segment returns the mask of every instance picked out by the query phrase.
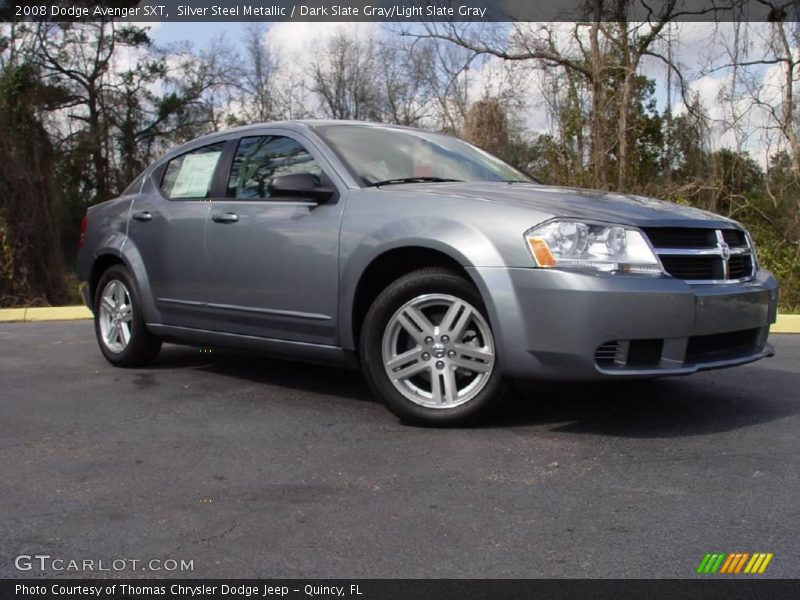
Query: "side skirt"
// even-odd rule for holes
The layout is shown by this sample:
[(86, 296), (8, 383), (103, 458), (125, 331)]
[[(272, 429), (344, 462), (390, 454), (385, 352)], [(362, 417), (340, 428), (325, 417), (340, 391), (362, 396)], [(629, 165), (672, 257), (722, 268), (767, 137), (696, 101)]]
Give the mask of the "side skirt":
[(354, 354), (340, 347), (230, 333), (159, 324), (148, 323), (147, 327), (152, 333), (172, 342), (193, 345), (212, 345), (237, 349), (251, 350), (282, 358), (290, 358), (310, 363), (358, 368), (358, 362)]

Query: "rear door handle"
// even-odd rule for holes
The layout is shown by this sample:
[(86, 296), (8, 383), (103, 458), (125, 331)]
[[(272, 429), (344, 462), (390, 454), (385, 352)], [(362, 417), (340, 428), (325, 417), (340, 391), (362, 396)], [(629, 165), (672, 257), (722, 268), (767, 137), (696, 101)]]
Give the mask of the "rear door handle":
[(213, 222), (220, 223), (236, 223), (239, 219), (238, 215), (234, 213), (226, 212), (228, 213), (214, 213), (211, 218)]
[(142, 211), (133, 214), (132, 217), (135, 220), (142, 222), (152, 221), (152, 214), (148, 211)]

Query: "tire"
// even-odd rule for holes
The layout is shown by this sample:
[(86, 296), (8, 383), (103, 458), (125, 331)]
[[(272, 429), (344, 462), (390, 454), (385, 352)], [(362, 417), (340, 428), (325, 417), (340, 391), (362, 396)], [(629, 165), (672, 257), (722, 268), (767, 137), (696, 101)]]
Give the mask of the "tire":
[(462, 277), (446, 269), (437, 267), (421, 269), (400, 277), (381, 292), (371, 306), (364, 320), (359, 346), (359, 355), (364, 375), (373, 393), (383, 400), (388, 409), (406, 423), (427, 426), (460, 426), (477, 422), (498, 407), (508, 388), (499, 368), (496, 346), (483, 302), (474, 286)]
[(101, 276), (96, 289), (94, 303), (94, 318), (95, 332), (99, 347), (105, 358), (113, 365), (127, 368), (143, 366), (154, 361), (161, 348), (162, 340), (147, 329), (142, 313), (137, 290), (127, 269), (121, 265), (113, 265)]

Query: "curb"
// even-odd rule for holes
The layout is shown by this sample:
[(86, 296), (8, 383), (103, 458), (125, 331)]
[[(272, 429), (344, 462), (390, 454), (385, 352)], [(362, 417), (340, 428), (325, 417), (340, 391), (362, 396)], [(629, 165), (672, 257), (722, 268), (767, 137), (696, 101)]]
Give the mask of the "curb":
[[(47, 307), (0, 309), (0, 322), (37, 322), (48, 321), (92, 319), (93, 315), (89, 309), (83, 306), (70, 306), (66, 307)], [(777, 316), (777, 322), (771, 326), (770, 333), (800, 333), (800, 315), (782, 314)]]
[(65, 307), (44, 307), (30, 308), (0, 309), (0, 322), (15, 322), (23, 321), (27, 322), (90, 319), (94, 318), (90, 310), (84, 306), (69, 306)]
[(784, 314), (783, 315), (779, 314), (776, 323), (771, 326), (770, 333), (800, 333), (800, 315)]

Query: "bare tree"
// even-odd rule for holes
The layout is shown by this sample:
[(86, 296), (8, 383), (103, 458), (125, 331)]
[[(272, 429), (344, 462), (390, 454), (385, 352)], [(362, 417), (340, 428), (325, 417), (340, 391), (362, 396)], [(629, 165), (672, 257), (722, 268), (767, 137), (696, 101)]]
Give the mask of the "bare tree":
[(239, 88), (241, 108), (247, 121), (263, 122), (280, 118), (282, 112), (280, 105), (277, 77), (279, 68), (276, 57), (267, 43), (266, 38), (267, 28), (263, 22), (251, 22), (244, 27), (244, 55), (242, 63), (239, 67), (235, 84)]
[[(724, 61), (707, 65), (700, 73), (707, 75), (722, 71), (729, 74), (729, 90), (722, 99), (728, 107), (727, 121), (723, 125), (727, 128), (741, 130), (740, 136), (752, 134), (754, 118), (758, 124), (759, 113), (754, 114), (752, 109), (757, 109), (766, 120), (760, 128), (770, 146), (774, 146), (776, 152), (787, 148), (792, 172), (800, 180), (800, 109), (797, 98), (797, 90), (800, 83), (800, 23), (781, 20), (786, 17), (786, 3), (762, 1), (771, 8), (770, 15), (775, 18), (768, 24), (755, 26), (750, 23), (733, 23), (733, 35), (722, 38), (721, 43), (725, 50)], [(766, 27), (766, 35), (759, 37)]]
[(798, 110), (797, 89), (800, 84), (800, 24), (778, 21), (771, 24), (772, 36), (770, 43), (771, 58), (780, 68), (782, 79), (781, 98), (776, 104), (759, 101), (760, 105), (765, 106), (787, 143), (791, 151), (791, 163), (794, 176), (800, 180), (800, 110)]
[[(514, 23), (509, 34), (501, 25), (493, 29), (455, 22), (427, 23), (425, 33), (407, 31), (405, 35), (442, 40), (471, 52), (475, 56), (492, 56), (508, 62), (528, 63), (552, 73), (559, 71), (569, 73), (573, 83), (580, 81), (589, 90), (590, 112), (588, 124), (592, 175), (592, 185), (603, 188), (608, 187), (608, 156), (616, 153), (616, 189), (623, 190), (628, 187), (631, 164), (631, 144), (635, 133), (631, 123), (631, 108), (635, 100), (635, 85), (643, 56), (653, 56), (665, 60), (655, 49), (663, 37), (665, 26), (685, 14), (676, 0), (666, 0), (652, 9), (648, 4), (631, 0), (589, 0), (586, 5), (585, 21), (577, 21), (569, 27), (557, 24)], [(634, 4), (645, 16), (634, 22), (629, 17)], [(714, 11), (714, 7), (705, 7), (692, 12)]]
[(630, 0), (617, 0), (616, 12), (616, 22), (610, 24), (605, 34), (614, 48), (619, 59), (618, 67), (622, 72), (623, 84), (618, 113), (617, 128), (617, 146), (618, 166), (617, 189), (624, 192), (627, 188), (630, 169), (630, 149), (632, 129), (629, 121), (634, 91), (635, 79), (643, 57), (660, 37), (664, 29), (676, 16), (676, 0), (668, 0), (664, 2), (660, 12), (655, 17), (655, 22), (632, 24), (628, 22), (627, 11)]
[(490, 153), (501, 156), (505, 154), (510, 140), (508, 116), (501, 103), (495, 100), (481, 100), (472, 104), (467, 115), (465, 134), (467, 140)]
[(111, 21), (101, 21), (96, 23), (80, 24), (42, 22), (38, 29), (38, 52), (47, 79), (57, 79), (65, 85), (72, 100), (65, 105), (77, 108), (69, 113), (70, 118), (84, 123), (88, 133), (96, 201), (109, 198), (110, 180), (108, 150), (107, 124), (103, 117), (105, 92), (109, 83), (109, 65), (116, 47), (115, 24)]
[(335, 119), (375, 119), (379, 114), (376, 89), (374, 84), (376, 80), (376, 59), (373, 39), (361, 40), (343, 30), (338, 30), (327, 42), (312, 62), (311, 67), (312, 91), (321, 98), (323, 114)]
[(61, 90), (42, 81), (40, 66), (36, 59), (36, 33), (33, 25), (23, 24), (0, 25), (0, 306), (42, 305), (63, 303), (68, 297), (64, 279), (65, 261), (61, 252), (59, 218), (61, 214), (61, 196), (57, 174), (58, 156), (44, 123), (46, 111), (53, 105), (64, 100)]
[(377, 78), (376, 83), (380, 88), (380, 102), (382, 106), (383, 120), (402, 125), (419, 125), (426, 117), (430, 116), (433, 93), (430, 75), (434, 68), (434, 52), (431, 43), (412, 44), (397, 36), (388, 36), (379, 41), (376, 59), (377, 67), (376, 72)]

